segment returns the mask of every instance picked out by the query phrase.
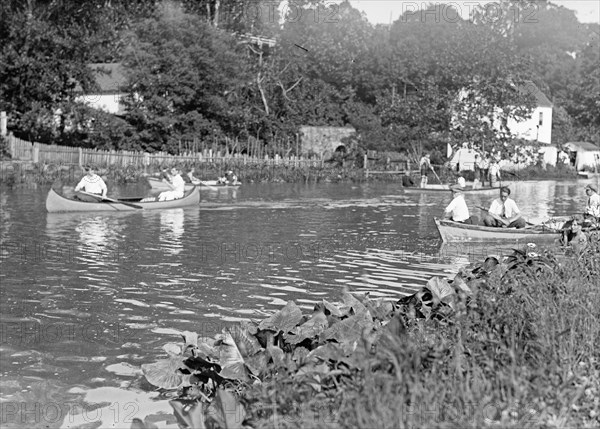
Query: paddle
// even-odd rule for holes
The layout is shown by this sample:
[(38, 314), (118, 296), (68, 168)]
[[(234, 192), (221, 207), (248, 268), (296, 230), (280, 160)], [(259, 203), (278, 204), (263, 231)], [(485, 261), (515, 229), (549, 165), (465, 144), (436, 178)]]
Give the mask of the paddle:
[(442, 184), (442, 183), (439, 177), (431, 165), (430, 167), (431, 169), (439, 183)]
[(101, 195), (93, 194), (83, 191), (77, 191), (79, 192), (86, 195), (96, 198), (102, 201), (106, 201), (114, 203), (122, 204), (133, 208), (140, 209), (144, 209), (141, 206), (126, 202), (117, 200), (107, 197), (105, 197)]

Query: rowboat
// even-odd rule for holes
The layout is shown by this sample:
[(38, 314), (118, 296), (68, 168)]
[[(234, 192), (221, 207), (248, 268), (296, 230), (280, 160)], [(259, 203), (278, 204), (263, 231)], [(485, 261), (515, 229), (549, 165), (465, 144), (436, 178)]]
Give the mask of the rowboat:
[(600, 172), (578, 171), (578, 176), (582, 177), (587, 178), (587, 179), (600, 177)]
[[(404, 187), (403, 189), (405, 193), (431, 193), (435, 194), (448, 193), (450, 189), (449, 185), (429, 185), (425, 188), (415, 187)], [(479, 188), (465, 187), (462, 191), (467, 194), (480, 193), (488, 193), (499, 192), (500, 187), (483, 187)]]
[(553, 228), (542, 226), (521, 228), (523, 229), (509, 228), (490, 227), (478, 225), (472, 225), (459, 223), (449, 220), (434, 218), (435, 223), (443, 242), (468, 241), (484, 241), (507, 240), (517, 241), (521, 242), (527, 240), (535, 241), (546, 240), (552, 240), (560, 238), (560, 232), (559, 228)]
[(177, 208), (199, 204), (200, 198), (200, 192), (198, 187), (194, 187), (187, 191), (182, 198), (169, 201), (157, 202), (159, 201), (144, 202), (128, 199), (120, 200), (110, 199), (110, 201), (86, 202), (67, 198), (58, 194), (51, 188), (49, 192), (46, 201), (46, 210), (51, 213), (57, 212), (116, 211), (128, 211), (143, 210), (166, 209)]

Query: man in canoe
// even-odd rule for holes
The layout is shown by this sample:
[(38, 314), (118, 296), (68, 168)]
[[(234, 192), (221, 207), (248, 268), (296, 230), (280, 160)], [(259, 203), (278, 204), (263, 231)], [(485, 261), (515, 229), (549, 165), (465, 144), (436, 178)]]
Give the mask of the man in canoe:
[(453, 196), (453, 200), (451, 202), (446, 208), (444, 214), (444, 219), (450, 219), (456, 222), (467, 224), (471, 224), (474, 223), (472, 218), (470, 216), (468, 207), (464, 198), (463, 187), (457, 184), (450, 188)]
[[(90, 165), (86, 165), (85, 168), (86, 174), (80, 181), (76, 186), (74, 190), (77, 192), (79, 191), (83, 191), (87, 193), (94, 194), (102, 197), (106, 197), (107, 193), (107, 188), (106, 184), (102, 178), (95, 173), (94, 167)], [(78, 198), (84, 201), (97, 201), (97, 199), (83, 195), (79, 195)]]
[(157, 201), (168, 201), (181, 198), (184, 196), (185, 190), (185, 182), (181, 176), (179, 170), (175, 168), (170, 169), (171, 183), (173, 190), (161, 192), (157, 197)]
[(596, 188), (590, 184), (585, 187), (585, 191), (588, 198), (584, 215), (587, 218), (595, 218), (591, 220), (600, 220), (600, 196)]
[(483, 221), (485, 226), (496, 227), (523, 228), (526, 226), (526, 222), (522, 217), (520, 212), (514, 200), (512, 200), (509, 196), (511, 192), (509, 188), (505, 186), (500, 188), (500, 197), (492, 201), (487, 215)]

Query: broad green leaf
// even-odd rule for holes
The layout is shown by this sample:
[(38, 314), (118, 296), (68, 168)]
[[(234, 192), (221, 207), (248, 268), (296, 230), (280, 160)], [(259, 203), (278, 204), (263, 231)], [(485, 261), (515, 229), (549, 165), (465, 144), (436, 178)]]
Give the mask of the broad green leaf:
[(278, 311), (270, 317), (262, 321), (259, 325), (259, 329), (270, 330), (277, 332), (283, 331), (285, 333), (289, 332), (298, 325), (302, 318), (302, 313), (300, 309), (293, 301), (289, 301), (284, 308)]
[(230, 333), (226, 331), (219, 336), (219, 340), (215, 343), (219, 351), (221, 370), (220, 375), (225, 378), (230, 379), (235, 379), (243, 381), (249, 380), (247, 370), (245, 367), (244, 359)]
[(184, 358), (180, 356), (171, 356), (167, 359), (160, 360), (152, 364), (142, 364), (141, 367), (144, 374), (149, 383), (160, 388), (169, 389), (175, 389), (181, 386), (183, 378), (179, 369), (185, 369), (186, 367), (183, 362)]
[(227, 429), (237, 429), (242, 428), (246, 416), (246, 412), (244, 407), (234, 395), (232, 392), (219, 388), (216, 393), (215, 397), (208, 410), (208, 416), (216, 421), (220, 428)]
[(322, 333), (329, 325), (327, 318), (324, 313), (319, 311), (313, 314), (313, 316), (305, 323), (297, 327), (292, 331), (293, 333), (284, 334), (284, 337), (289, 344), (297, 344), (308, 338), (313, 338)]

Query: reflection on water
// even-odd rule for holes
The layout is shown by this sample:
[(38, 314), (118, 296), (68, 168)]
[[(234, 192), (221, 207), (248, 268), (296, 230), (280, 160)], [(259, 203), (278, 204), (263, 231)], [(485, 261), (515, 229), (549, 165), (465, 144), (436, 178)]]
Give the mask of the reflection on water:
[(180, 254), (183, 249), (181, 239), (184, 232), (184, 209), (180, 208), (180, 209), (167, 210), (160, 212), (160, 234), (159, 239), (169, 254), (174, 255)]
[[(352, 185), (247, 184), (237, 190), (203, 192), (200, 206), (162, 211), (136, 211), (120, 213), (87, 213), (47, 214), (43, 208), (47, 189), (1, 192), (2, 241), (0, 318), (3, 323), (14, 323), (3, 338), (0, 362), (3, 376), (11, 375), (14, 388), (0, 393), (5, 400), (28, 398), (32, 377), (47, 379), (65, 398), (72, 394), (74, 385), (87, 391), (105, 387), (118, 387), (135, 377), (109, 371), (116, 366), (135, 366), (155, 360), (165, 342), (181, 340), (177, 332), (191, 329), (211, 338), (231, 321), (263, 318), (292, 299), (308, 312), (320, 299), (339, 300), (343, 286), (354, 292), (368, 292), (371, 296), (395, 300), (418, 289), (433, 276), (452, 276), (462, 266), (481, 259), (481, 255), (500, 253), (497, 244), (476, 247), (442, 245), (432, 219), (442, 214), (452, 195), (404, 194), (397, 185), (374, 184)], [(514, 184), (512, 195), (526, 217), (570, 214), (585, 205), (582, 183), (527, 182)], [(494, 195), (465, 195), (469, 206), (489, 206)]]

